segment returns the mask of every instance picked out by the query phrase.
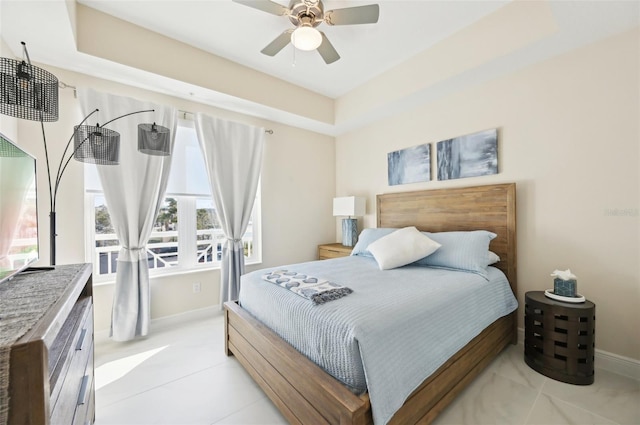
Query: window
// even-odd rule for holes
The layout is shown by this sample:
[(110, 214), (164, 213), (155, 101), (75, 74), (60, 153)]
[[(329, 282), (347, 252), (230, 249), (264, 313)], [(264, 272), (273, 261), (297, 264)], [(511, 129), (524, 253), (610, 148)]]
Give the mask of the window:
[[(215, 205), (212, 199), (203, 158), (192, 122), (180, 120), (177, 132), (170, 176), (165, 199), (160, 208), (153, 230), (146, 248), (148, 262), (151, 275), (219, 267), (225, 239), (216, 215)], [(114, 229), (95, 165), (85, 164), (87, 261), (94, 263), (94, 281), (114, 280), (120, 246)], [(260, 190), (258, 190), (251, 218), (243, 239), (246, 264), (261, 262), (260, 225)]]

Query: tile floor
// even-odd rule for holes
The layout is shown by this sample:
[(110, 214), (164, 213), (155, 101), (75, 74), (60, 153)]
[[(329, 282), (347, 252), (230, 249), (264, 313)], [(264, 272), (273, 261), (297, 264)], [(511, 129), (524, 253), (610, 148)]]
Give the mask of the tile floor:
[[(97, 342), (95, 351), (96, 425), (155, 424), (178, 425), (199, 424), (287, 424), (285, 420), (235, 359), (223, 354), (223, 319), (221, 314), (213, 314), (209, 318), (158, 325), (149, 337), (129, 343)], [(573, 386), (547, 378), (530, 369), (523, 361), (522, 345), (508, 347), (437, 419), (434, 424), (603, 424), (640, 425), (640, 382), (602, 370), (596, 370), (595, 384), (588, 386)]]

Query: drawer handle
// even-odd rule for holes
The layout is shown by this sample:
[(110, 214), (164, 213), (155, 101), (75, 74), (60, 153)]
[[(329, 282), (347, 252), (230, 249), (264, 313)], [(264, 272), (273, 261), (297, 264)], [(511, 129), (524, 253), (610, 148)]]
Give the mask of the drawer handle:
[(88, 392), (88, 388), (87, 388), (89, 380), (89, 375), (85, 375), (82, 379), (81, 385), (78, 398), (77, 403), (78, 406), (83, 405), (86, 403), (86, 397)]
[(81, 334), (76, 346), (76, 351), (78, 351), (82, 350), (83, 345), (87, 330), (85, 327), (83, 330), (82, 328)]

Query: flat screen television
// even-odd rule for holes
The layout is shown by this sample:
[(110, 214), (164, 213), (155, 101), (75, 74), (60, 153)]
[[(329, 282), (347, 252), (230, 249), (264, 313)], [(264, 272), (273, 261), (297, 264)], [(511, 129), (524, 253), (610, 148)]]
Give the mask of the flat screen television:
[(0, 133), (0, 283), (10, 278), (39, 259), (36, 178), (36, 159), (13, 143), (6, 137)]

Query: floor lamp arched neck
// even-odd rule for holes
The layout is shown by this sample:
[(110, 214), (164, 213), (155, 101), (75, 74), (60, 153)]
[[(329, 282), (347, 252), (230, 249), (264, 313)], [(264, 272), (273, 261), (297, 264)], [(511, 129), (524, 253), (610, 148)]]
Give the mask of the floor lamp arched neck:
[[(132, 115), (154, 111), (153, 109), (136, 111), (112, 119), (101, 126), (97, 124), (93, 126), (84, 124), (98, 109), (91, 112), (76, 126), (62, 154), (54, 180), (52, 180), (50, 163), (44, 122), (58, 121), (58, 95), (59, 83), (57, 78), (47, 71), (31, 64), (26, 45), (23, 41), (23, 57), (21, 61), (9, 58), (0, 58), (0, 113), (18, 118), (40, 122), (43, 140), (49, 190), (50, 210), (50, 265), (56, 265), (56, 199), (62, 176), (72, 158), (82, 162), (106, 165), (118, 165), (119, 159), (120, 133), (105, 127), (110, 123)], [(144, 154), (166, 156), (171, 153), (170, 144), (170, 129), (154, 124), (138, 123), (138, 150)], [(67, 157), (72, 141), (74, 141), (74, 148)]]
[[(93, 126), (84, 124), (91, 116), (100, 111), (96, 109), (84, 118), (79, 125), (75, 126), (73, 133), (66, 145), (59, 163), (55, 178), (55, 183), (52, 185), (50, 167), (48, 157), (46, 136), (43, 123), (41, 121), (49, 185), (50, 205), (50, 265), (56, 265), (56, 239), (57, 235), (56, 202), (61, 180), (64, 173), (72, 158), (82, 162), (104, 165), (119, 165), (120, 134), (113, 130), (106, 128), (108, 124), (131, 115), (154, 111), (154, 109), (131, 112), (112, 119), (101, 126), (97, 124)], [(72, 141), (74, 141), (74, 148), (70, 155), (67, 155)]]

